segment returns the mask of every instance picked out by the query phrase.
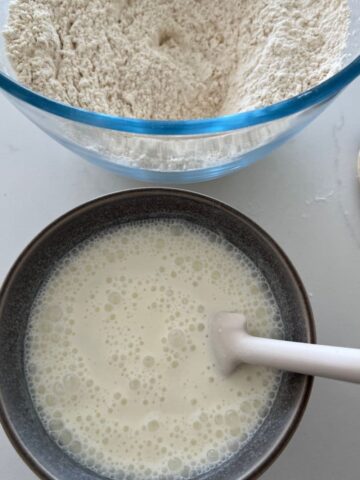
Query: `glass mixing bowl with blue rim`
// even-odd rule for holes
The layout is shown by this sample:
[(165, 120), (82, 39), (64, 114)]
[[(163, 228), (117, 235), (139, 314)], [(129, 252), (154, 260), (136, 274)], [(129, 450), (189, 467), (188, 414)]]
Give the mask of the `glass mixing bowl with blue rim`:
[[(181, 184), (211, 180), (231, 173), (245, 167), (262, 158), (297, 133), (321, 113), (336, 95), (360, 74), (360, 0), (349, 0), (351, 11), (351, 26), (342, 70), (324, 82), (300, 95), (273, 105), (243, 113), (207, 119), (176, 121), (156, 121), (126, 118), (92, 112), (73, 107), (47, 98), (32, 91), (17, 82), (6, 55), (4, 40), (0, 34), (0, 86), (12, 103), (47, 134), (69, 149), (95, 164), (119, 174), (139, 180), (155, 182), (159, 184)], [(6, 24), (10, 0), (2, 0), (0, 6), (0, 31)]]

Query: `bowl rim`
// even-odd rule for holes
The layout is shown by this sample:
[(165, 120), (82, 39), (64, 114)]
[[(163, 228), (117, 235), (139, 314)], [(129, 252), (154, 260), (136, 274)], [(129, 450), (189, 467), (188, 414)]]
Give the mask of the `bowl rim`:
[[(101, 196), (82, 204), (68, 211), (50, 223), (36, 235), (33, 239), (23, 250), (13, 264), (0, 288), (0, 322), (9, 285), (14, 277), (21, 271), (22, 265), (32, 253), (52, 231), (65, 223), (94, 208), (111, 203), (124, 197), (130, 198), (139, 195), (166, 195), (190, 199), (204, 203), (210, 208), (215, 205), (226, 211), (230, 215), (237, 217), (241, 222), (248, 225), (271, 246), (273, 250), (284, 261), (298, 288), (303, 300), (306, 313), (305, 319), (307, 332), (309, 337), (309, 343), (316, 343), (316, 331), (314, 318), (309, 298), (303, 283), (297, 271), (287, 255), (273, 238), (255, 222), (248, 217), (229, 205), (209, 196), (186, 190), (160, 187), (146, 188), (130, 189)], [(304, 375), (304, 384), (294, 413), (288, 422), (281, 436), (275, 439), (273, 446), (242, 480), (256, 480), (267, 470), (287, 446), (295, 432), (305, 412), (313, 386), (314, 377)], [(42, 480), (59, 480), (50, 474), (29, 450), (18, 434), (7, 414), (7, 410), (0, 390), (0, 423), (14, 449), (30, 469)]]
[(314, 87), (298, 95), (269, 106), (235, 114), (203, 119), (185, 120), (153, 120), (124, 117), (99, 113), (75, 107), (49, 98), (32, 90), (13, 79), (7, 74), (0, 71), (0, 86), (4, 91), (18, 99), (34, 107), (59, 117), (90, 126), (134, 134), (164, 136), (213, 135), (249, 127), (276, 120), (295, 114), (331, 98), (360, 75), (360, 54), (337, 73)]

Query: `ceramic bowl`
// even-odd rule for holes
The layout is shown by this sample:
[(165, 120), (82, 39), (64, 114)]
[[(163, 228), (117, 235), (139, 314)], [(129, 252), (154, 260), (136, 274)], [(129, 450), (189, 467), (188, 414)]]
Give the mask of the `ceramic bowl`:
[[(247, 255), (263, 273), (271, 287), (280, 309), (285, 330), (285, 338), (292, 341), (315, 342), (314, 322), (306, 292), (293, 266), (277, 244), (258, 226), (239, 212), (213, 199), (188, 192), (166, 189), (142, 189), (118, 193), (95, 200), (71, 211), (50, 225), (34, 239), (17, 260), (4, 283), (0, 295), (0, 415), (2, 424), (14, 447), (32, 470), (41, 478), (48, 480), (104, 480), (104, 478), (78, 464), (64, 452), (46, 432), (37, 415), (28, 389), (24, 369), (24, 338), (31, 308), (38, 291), (56, 263), (74, 247), (95, 233), (130, 222), (152, 218), (170, 218), (183, 219), (202, 226), (223, 236)], [(236, 480), (255, 479), (272, 463), (286, 445), (294, 432), (304, 412), (312, 386), (312, 378), (284, 372), (278, 392), (271, 410), (261, 426), (240, 451), (227, 462), (200, 476), (195, 480)]]

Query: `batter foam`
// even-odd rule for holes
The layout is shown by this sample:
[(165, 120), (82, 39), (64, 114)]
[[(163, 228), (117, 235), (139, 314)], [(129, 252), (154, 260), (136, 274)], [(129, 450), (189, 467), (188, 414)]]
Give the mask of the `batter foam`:
[(187, 478), (207, 471), (234, 455), (259, 427), (270, 410), (280, 382), (279, 372), (260, 367), (244, 366), (229, 378), (222, 377), (213, 361), (208, 335), (208, 320), (210, 315), (220, 310), (239, 310), (247, 316), (250, 333), (255, 335), (281, 337), (283, 329), (278, 307), (268, 284), (262, 274), (244, 254), (218, 235), (188, 223), (173, 220), (162, 220), (130, 224), (93, 237), (73, 250), (57, 265), (40, 292), (32, 310), (26, 340), (26, 369), (29, 388), (38, 413), (46, 429), (61, 447), (80, 463), (112, 479)]

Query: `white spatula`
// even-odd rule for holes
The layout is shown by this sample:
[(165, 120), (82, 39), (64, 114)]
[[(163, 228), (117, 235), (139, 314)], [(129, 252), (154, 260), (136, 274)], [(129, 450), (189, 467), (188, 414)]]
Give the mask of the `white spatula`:
[(285, 341), (256, 337), (249, 334), (246, 328), (246, 320), (244, 315), (238, 313), (220, 312), (211, 320), (210, 334), (213, 348), (218, 365), (222, 372), (227, 376), (243, 363), (254, 365), (271, 367), (279, 369), (314, 376), (319, 376), (356, 383), (360, 383), (360, 349), (347, 348)]

